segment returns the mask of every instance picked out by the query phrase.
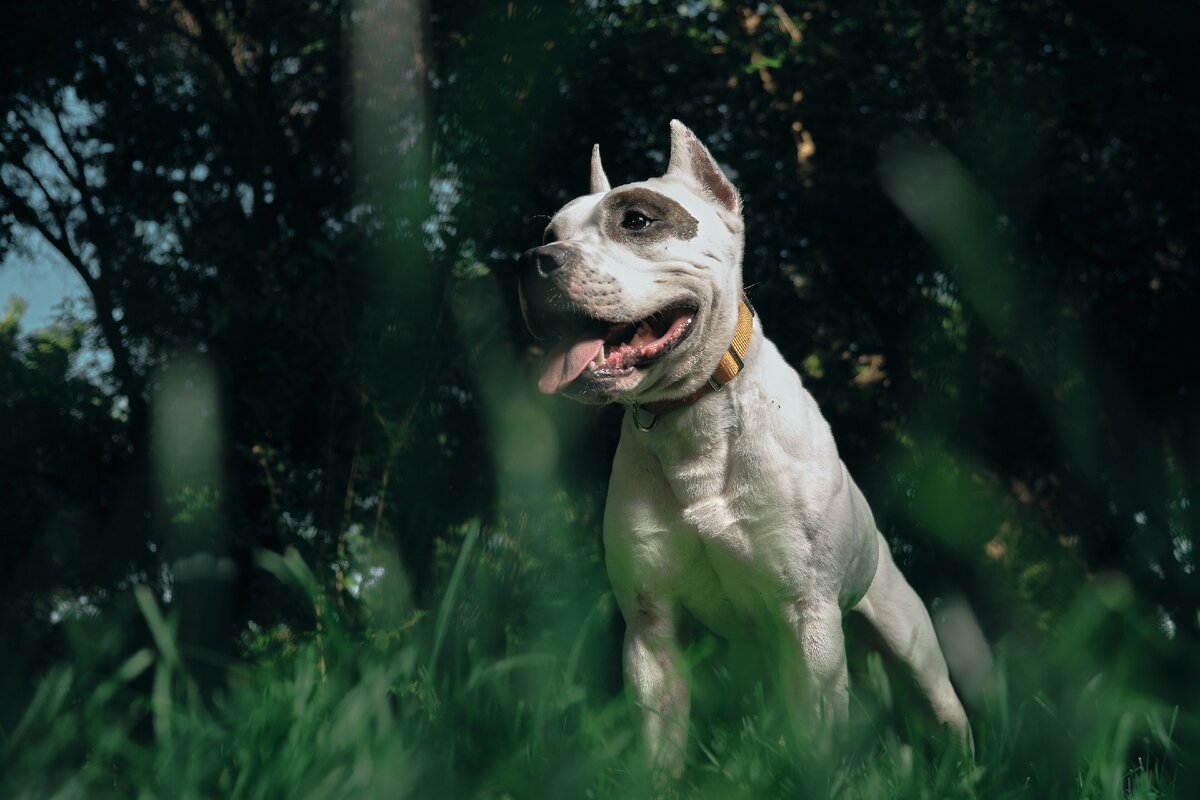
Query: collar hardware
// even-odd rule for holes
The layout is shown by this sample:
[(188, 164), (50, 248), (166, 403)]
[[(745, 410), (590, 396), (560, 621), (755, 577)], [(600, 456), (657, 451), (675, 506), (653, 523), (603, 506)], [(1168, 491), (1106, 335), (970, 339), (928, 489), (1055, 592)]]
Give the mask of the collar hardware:
[(642, 406), (635, 402), (632, 406), (632, 420), (636, 429), (642, 432), (648, 432), (654, 428), (658, 419), (658, 414), (651, 413), (651, 419), (648, 425), (643, 425), (640, 419), (640, 413)]

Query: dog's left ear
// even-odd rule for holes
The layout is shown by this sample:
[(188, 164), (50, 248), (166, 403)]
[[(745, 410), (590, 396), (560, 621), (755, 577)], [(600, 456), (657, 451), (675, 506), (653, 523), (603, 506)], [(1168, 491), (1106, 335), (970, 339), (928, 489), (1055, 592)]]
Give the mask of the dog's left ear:
[(594, 144), (592, 152), (590, 167), (590, 193), (592, 194), (610, 191), (611, 187), (608, 179), (604, 171), (601, 161), (600, 152), (598, 144)]
[(670, 122), (671, 132), (671, 146), (669, 163), (666, 175), (690, 179), (696, 183), (722, 207), (740, 218), (742, 211), (741, 199), (739, 193), (722, 171), (708, 150), (692, 131), (677, 119)]

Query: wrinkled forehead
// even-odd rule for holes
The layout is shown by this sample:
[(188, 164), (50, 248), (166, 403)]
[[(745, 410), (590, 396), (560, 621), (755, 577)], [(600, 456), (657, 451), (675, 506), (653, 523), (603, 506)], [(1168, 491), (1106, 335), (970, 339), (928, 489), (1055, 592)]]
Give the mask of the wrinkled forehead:
[(561, 208), (553, 217), (547, 227), (548, 231), (553, 229), (559, 232), (576, 229), (586, 224), (588, 220), (596, 214), (599, 206), (605, 195), (601, 194), (593, 194), (579, 197), (571, 201)]
[(634, 209), (660, 219), (683, 223), (689, 218), (693, 226), (708, 216), (715, 216), (707, 201), (682, 181), (655, 178), (619, 186), (607, 193), (600, 193), (579, 197), (568, 203), (555, 214), (546, 230), (559, 239), (571, 238), (590, 225), (599, 225), (606, 214), (617, 210)]

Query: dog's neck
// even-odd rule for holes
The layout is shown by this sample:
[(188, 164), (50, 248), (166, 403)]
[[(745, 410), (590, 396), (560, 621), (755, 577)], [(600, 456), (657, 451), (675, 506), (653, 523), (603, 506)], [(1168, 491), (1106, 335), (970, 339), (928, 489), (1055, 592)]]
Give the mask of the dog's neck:
[(721, 358), (716, 367), (706, 381), (690, 394), (674, 399), (667, 399), (641, 404), (633, 403), (634, 422), (641, 430), (648, 431), (640, 422), (640, 415), (643, 410), (657, 417), (663, 414), (683, 408), (695, 402), (710, 392), (720, 391), (744, 370), (744, 359), (752, 340), (755, 314), (753, 306), (743, 292), (739, 305), (736, 325), (731, 344)]
[(743, 292), (739, 301), (732, 341), (704, 382), (691, 392), (682, 396), (643, 403), (634, 402), (631, 406), (631, 418), (635, 427), (646, 434), (657, 425), (658, 417), (688, 407), (708, 394), (721, 391), (745, 369), (745, 359), (753, 342), (756, 312), (748, 297)]
[(640, 444), (655, 452), (664, 463), (693, 458), (715, 448), (719, 449), (744, 433), (753, 423), (755, 401), (762, 394), (754, 385), (767, 360), (778, 353), (763, 335), (760, 321), (755, 316), (749, 345), (742, 356), (744, 368), (719, 391), (710, 391), (688, 405), (655, 416), (644, 408), (628, 407), (624, 423), (635, 429), (629, 432)]

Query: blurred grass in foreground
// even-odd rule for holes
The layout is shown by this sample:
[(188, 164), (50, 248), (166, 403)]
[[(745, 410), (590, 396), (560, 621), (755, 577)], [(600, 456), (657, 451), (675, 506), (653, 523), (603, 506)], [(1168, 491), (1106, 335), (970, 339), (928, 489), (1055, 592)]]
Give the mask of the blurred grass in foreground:
[[(202, 701), (177, 649), (173, 615), (164, 617), (148, 589), (134, 591), (154, 646), (137, 650), (108, 675), (62, 665), (44, 680), (16, 729), (4, 733), (0, 750), (0, 795), (6, 798), (197, 797), (247, 798), (426, 797), (650, 797), (653, 793), (624, 700), (595, 684), (597, 666), (587, 654), (615, 610), (609, 599), (559, 612), (573, 616), (576, 638), (567, 647), (532, 643), (497, 657), (486, 657), (460, 617), (486, 575), (480, 526), (471, 526), (435, 614), (398, 611), (399, 573), (391, 573), (362, 594), (371, 619), (362, 637), (327, 619), (318, 632), (301, 637), (282, 627), (246, 641), (255, 661), (232, 669), (230, 685), (209, 704)], [(1180, 709), (1161, 705), (1139, 682), (1138, 666), (1151, 642), (1135, 635), (1140, 614), (1127, 583), (1115, 576), (1097, 581), (1079, 596), (1056, 640), (1037, 652), (1000, 649), (995, 687), (971, 713), (979, 752), (976, 766), (932, 746), (873, 655), (855, 677), (852, 728), (828, 759), (826, 746), (792, 749), (782, 744), (783, 714), (769, 687), (742, 671), (716, 641), (702, 636), (691, 651), (698, 692), (687, 770), (677, 792), (684, 797), (1176, 797)], [(291, 552), (262, 555), (259, 562), (315, 607), (330, 605), (306, 565)]]

